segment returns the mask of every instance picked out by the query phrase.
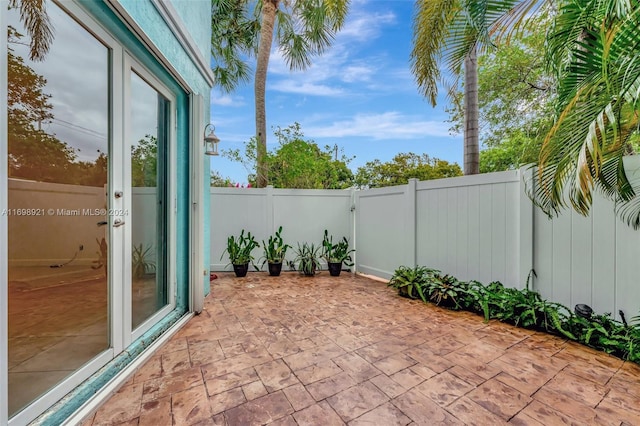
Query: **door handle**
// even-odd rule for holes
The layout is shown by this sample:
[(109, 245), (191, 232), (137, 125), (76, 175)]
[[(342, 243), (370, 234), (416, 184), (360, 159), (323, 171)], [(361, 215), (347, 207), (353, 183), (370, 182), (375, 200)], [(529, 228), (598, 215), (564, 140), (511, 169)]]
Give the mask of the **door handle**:
[(99, 226), (103, 226), (108, 224), (108, 222), (106, 221), (99, 221), (101, 222), (97, 222), (98, 227)]
[(125, 221), (124, 221), (120, 219), (116, 219), (113, 224), (113, 227), (119, 227), (125, 224)]

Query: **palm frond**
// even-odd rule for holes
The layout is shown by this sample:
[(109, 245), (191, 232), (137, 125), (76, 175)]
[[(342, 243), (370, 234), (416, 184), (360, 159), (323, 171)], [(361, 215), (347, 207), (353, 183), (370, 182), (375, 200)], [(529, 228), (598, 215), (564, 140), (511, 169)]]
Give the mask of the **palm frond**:
[(509, 10), (504, 13), (494, 21), (489, 30), (489, 32), (494, 38), (495, 43), (500, 44), (503, 42), (509, 43), (513, 36), (521, 35), (523, 31), (527, 28), (531, 18), (539, 15), (540, 11), (549, 9), (551, 0), (524, 0), (519, 2), (515, 2)]
[(211, 53), (215, 63), (212, 69), (215, 77), (216, 85), (226, 92), (233, 92), (241, 82), (249, 82), (251, 74), (250, 69), (247, 63), (247, 58), (256, 54), (257, 41), (260, 31), (260, 21), (254, 16), (249, 16), (247, 9), (248, 5), (247, 0), (212, 0), (211, 12), (212, 18), (212, 34)]
[(20, 14), (20, 19), (30, 37), (30, 59), (34, 61), (43, 61), (49, 50), (54, 37), (54, 29), (49, 19), (46, 9), (45, 0), (9, 0), (9, 8), (19, 8)]
[(545, 140), (539, 157), (535, 201), (548, 212), (557, 212), (567, 204), (565, 198), (580, 213), (587, 214), (592, 201), (592, 191), (596, 188), (618, 204), (618, 210), (630, 224), (640, 224), (636, 195), (625, 173), (623, 157), (628, 140), (638, 128), (638, 103), (640, 92), (640, 63), (637, 51), (640, 44), (640, 8), (619, 19), (614, 14), (626, 8), (618, 2), (592, 1), (587, 3), (592, 9), (569, 4), (562, 7), (550, 38), (550, 58), (554, 59), (560, 82), (558, 90), (558, 118)]
[(420, 91), (435, 107), (438, 90), (437, 83), (440, 79), (439, 60), (442, 54), (442, 49), (449, 35), (450, 25), (461, 9), (460, 0), (418, 0), (414, 17), (413, 28), (413, 47), (410, 57), (411, 67)]
[(418, 0), (413, 25), (414, 29), (413, 48), (410, 58), (411, 67), (420, 91), (435, 105), (438, 89), (437, 84), (440, 79), (439, 64), (440, 60), (446, 64), (452, 75), (459, 76), (465, 59), (469, 53), (475, 50), (477, 54), (481, 55), (495, 48), (495, 43), (492, 38), (497, 26), (520, 2), (513, 0), (485, 0), (481, 1), (463, 0)]
[(310, 66), (312, 57), (323, 53), (332, 43), (338, 30), (342, 27), (348, 10), (348, 0), (334, 0), (328, 1), (306, 0), (282, 4), (276, 15), (276, 39), (287, 65), (292, 69), (303, 70)]

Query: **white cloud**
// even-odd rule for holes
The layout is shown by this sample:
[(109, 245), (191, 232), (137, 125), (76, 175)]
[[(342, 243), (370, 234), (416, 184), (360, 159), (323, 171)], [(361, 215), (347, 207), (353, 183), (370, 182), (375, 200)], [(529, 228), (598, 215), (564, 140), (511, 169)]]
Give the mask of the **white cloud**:
[(272, 90), (281, 92), (317, 96), (338, 96), (342, 94), (343, 90), (325, 85), (312, 83), (307, 83), (292, 79), (287, 79), (285, 80), (281, 80), (271, 85), (269, 85), (268, 90)]
[(212, 93), (211, 100), (211, 105), (228, 106), (241, 106), (245, 105), (244, 98), (240, 97), (233, 98), (232, 96), (228, 95), (223, 95)]
[(374, 74), (375, 70), (374, 68), (361, 65), (354, 65), (352, 66), (347, 66), (344, 70), (341, 77), (342, 81), (349, 83), (361, 81), (369, 81), (372, 74)]
[(358, 114), (351, 118), (346, 120), (337, 121), (325, 126), (305, 127), (305, 133), (312, 137), (320, 138), (325, 137), (367, 137), (375, 140), (404, 139), (421, 139), (429, 136), (438, 137), (449, 136), (449, 126), (446, 122), (423, 120), (416, 116), (405, 115), (394, 111), (377, 114)]
[(362, 41), (370, 41), (376, 38), (380, 35), (382, 26), (392, 24), (396, 22), (396, 16), (392, 12), (376, 13), (368, 13), (364, 11), (354, 11), (347, 20), (343, 28), (338, 34), (337, 38), (339, 42), (346, 41), (342, 39)]
[[(273, 49), (269, 62), (269, 74), (273, 82), (269, 89), (290, 93), (306, 94), (317, 96), (336, 96), (345, 93), (345, 89), (335, 83), (348, 83), (369, 82), (379, 69), (384, 58), (359, 58), (354, 61), (354, 56), (360, 49), (362, 45), (371, 43), (382, 34), (383, 27), (394, 24), (397, 17), (391, 12), (385, 11), (370, 13), (362, 0), (352, 4), (352, 8), (344, 27), (338, 34), (332, 46), (321, 55), (313, 58), (310, 67), (303, 72), (291, 71), (285, 61), (281, 50)], [(286, 75), (286, 80), (280, 81), (276, 79)], [(377, 64), (375, 67), (369, 64)]]

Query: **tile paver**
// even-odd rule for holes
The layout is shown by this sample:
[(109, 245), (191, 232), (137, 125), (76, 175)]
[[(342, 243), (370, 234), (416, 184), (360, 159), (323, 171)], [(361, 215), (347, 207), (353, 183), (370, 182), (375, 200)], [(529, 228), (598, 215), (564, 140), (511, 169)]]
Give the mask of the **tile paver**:
[(297, 423), (302, 426), (322, 425), (331, 426), (339, 426), (345, 424), (338, 415), (325, 400), (316, 404), (315, 404), (296, 413), (293, 416)]
[(275, 393), (269, 394), (231, 409), (224, 413), (229, 425), (235, 425), (242, 426), (267, 424), (291, 414), (295, 412), (293, 408), (282, 391), (278, 391)]
[(375, 386), (371, 383), (365, 382), (345, 390), (327, 399), (329, 403), (345, 422), (347, 422), (375, 408), (388, 401), (388, 397)]
[(380, 282), (345, 274), (335, 279), (326, 272), (309, 279), (285, 271), (281, 277), (269, 277), (263, 273), (250, 273), (247, 278), (237, 279), (231, 274), (222, 272), (212, 284), (212, 294), (205, 299), (205, 308), (142, 366), (121, 389), (83, 422), (83, 426), (127, 424), (148, 425), (338, 425), (423, 425), (444, 424), (460, 425), (539, 424), (640, 424), (640, 367), (555, 336), (516, 328), (497, 322), (484, 323), (481, 317), (470, 313), (450, 311), (401, 298)]

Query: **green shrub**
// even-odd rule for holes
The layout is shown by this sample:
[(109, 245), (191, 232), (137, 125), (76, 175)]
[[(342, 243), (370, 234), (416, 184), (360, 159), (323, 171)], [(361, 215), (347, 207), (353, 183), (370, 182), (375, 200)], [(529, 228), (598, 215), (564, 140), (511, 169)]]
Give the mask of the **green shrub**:
[(419, 298), (425, 302), (430, 301), (437, 305), (453, 309), (462, 309), (483, 315), (485, 321), (493, 319), (530, 329), (552, 333), (640, 364), (640, 315), (633, 318), (628, 325), (622, 314), (623, 323), (612, 319), (610, 314), (594, 315), (589, 318), (584, 318), (576, 315), (564, 305), (544, 300), (538, 292), (529, 289), (529, 278), (526, 288), (521, 290), (506, 287), (497, 281), (484, 285), (477, 281), (461, 282), (451, 275), (444, 275), (438, 270), (417, 266), (413, 268), (402, 266), (395, 271), (388, 285), (397, 289), (399, 295), (413, 299)]
[(388, 286), (395, 288), (400, 296), (415, 299), (420, 298), (423, 302), (427, 302), (423, 289), (423, 286), (427, 283), (428, 277), (436, 273), (440, 273), (440, 271), (418, 266), (412, 268), (405, 266), (401, 266), (396, 269), (388, 284)]
[(429, 300), (439, 306), (442, 306), (456, 310), (461, 308), (460, 301), (462, 297), (466, 294), (466, 283), (458, 281), (456, 278), (450, 275), (443, 275), (439, 272), (431, 275), (426, 282), (425, 289)]

